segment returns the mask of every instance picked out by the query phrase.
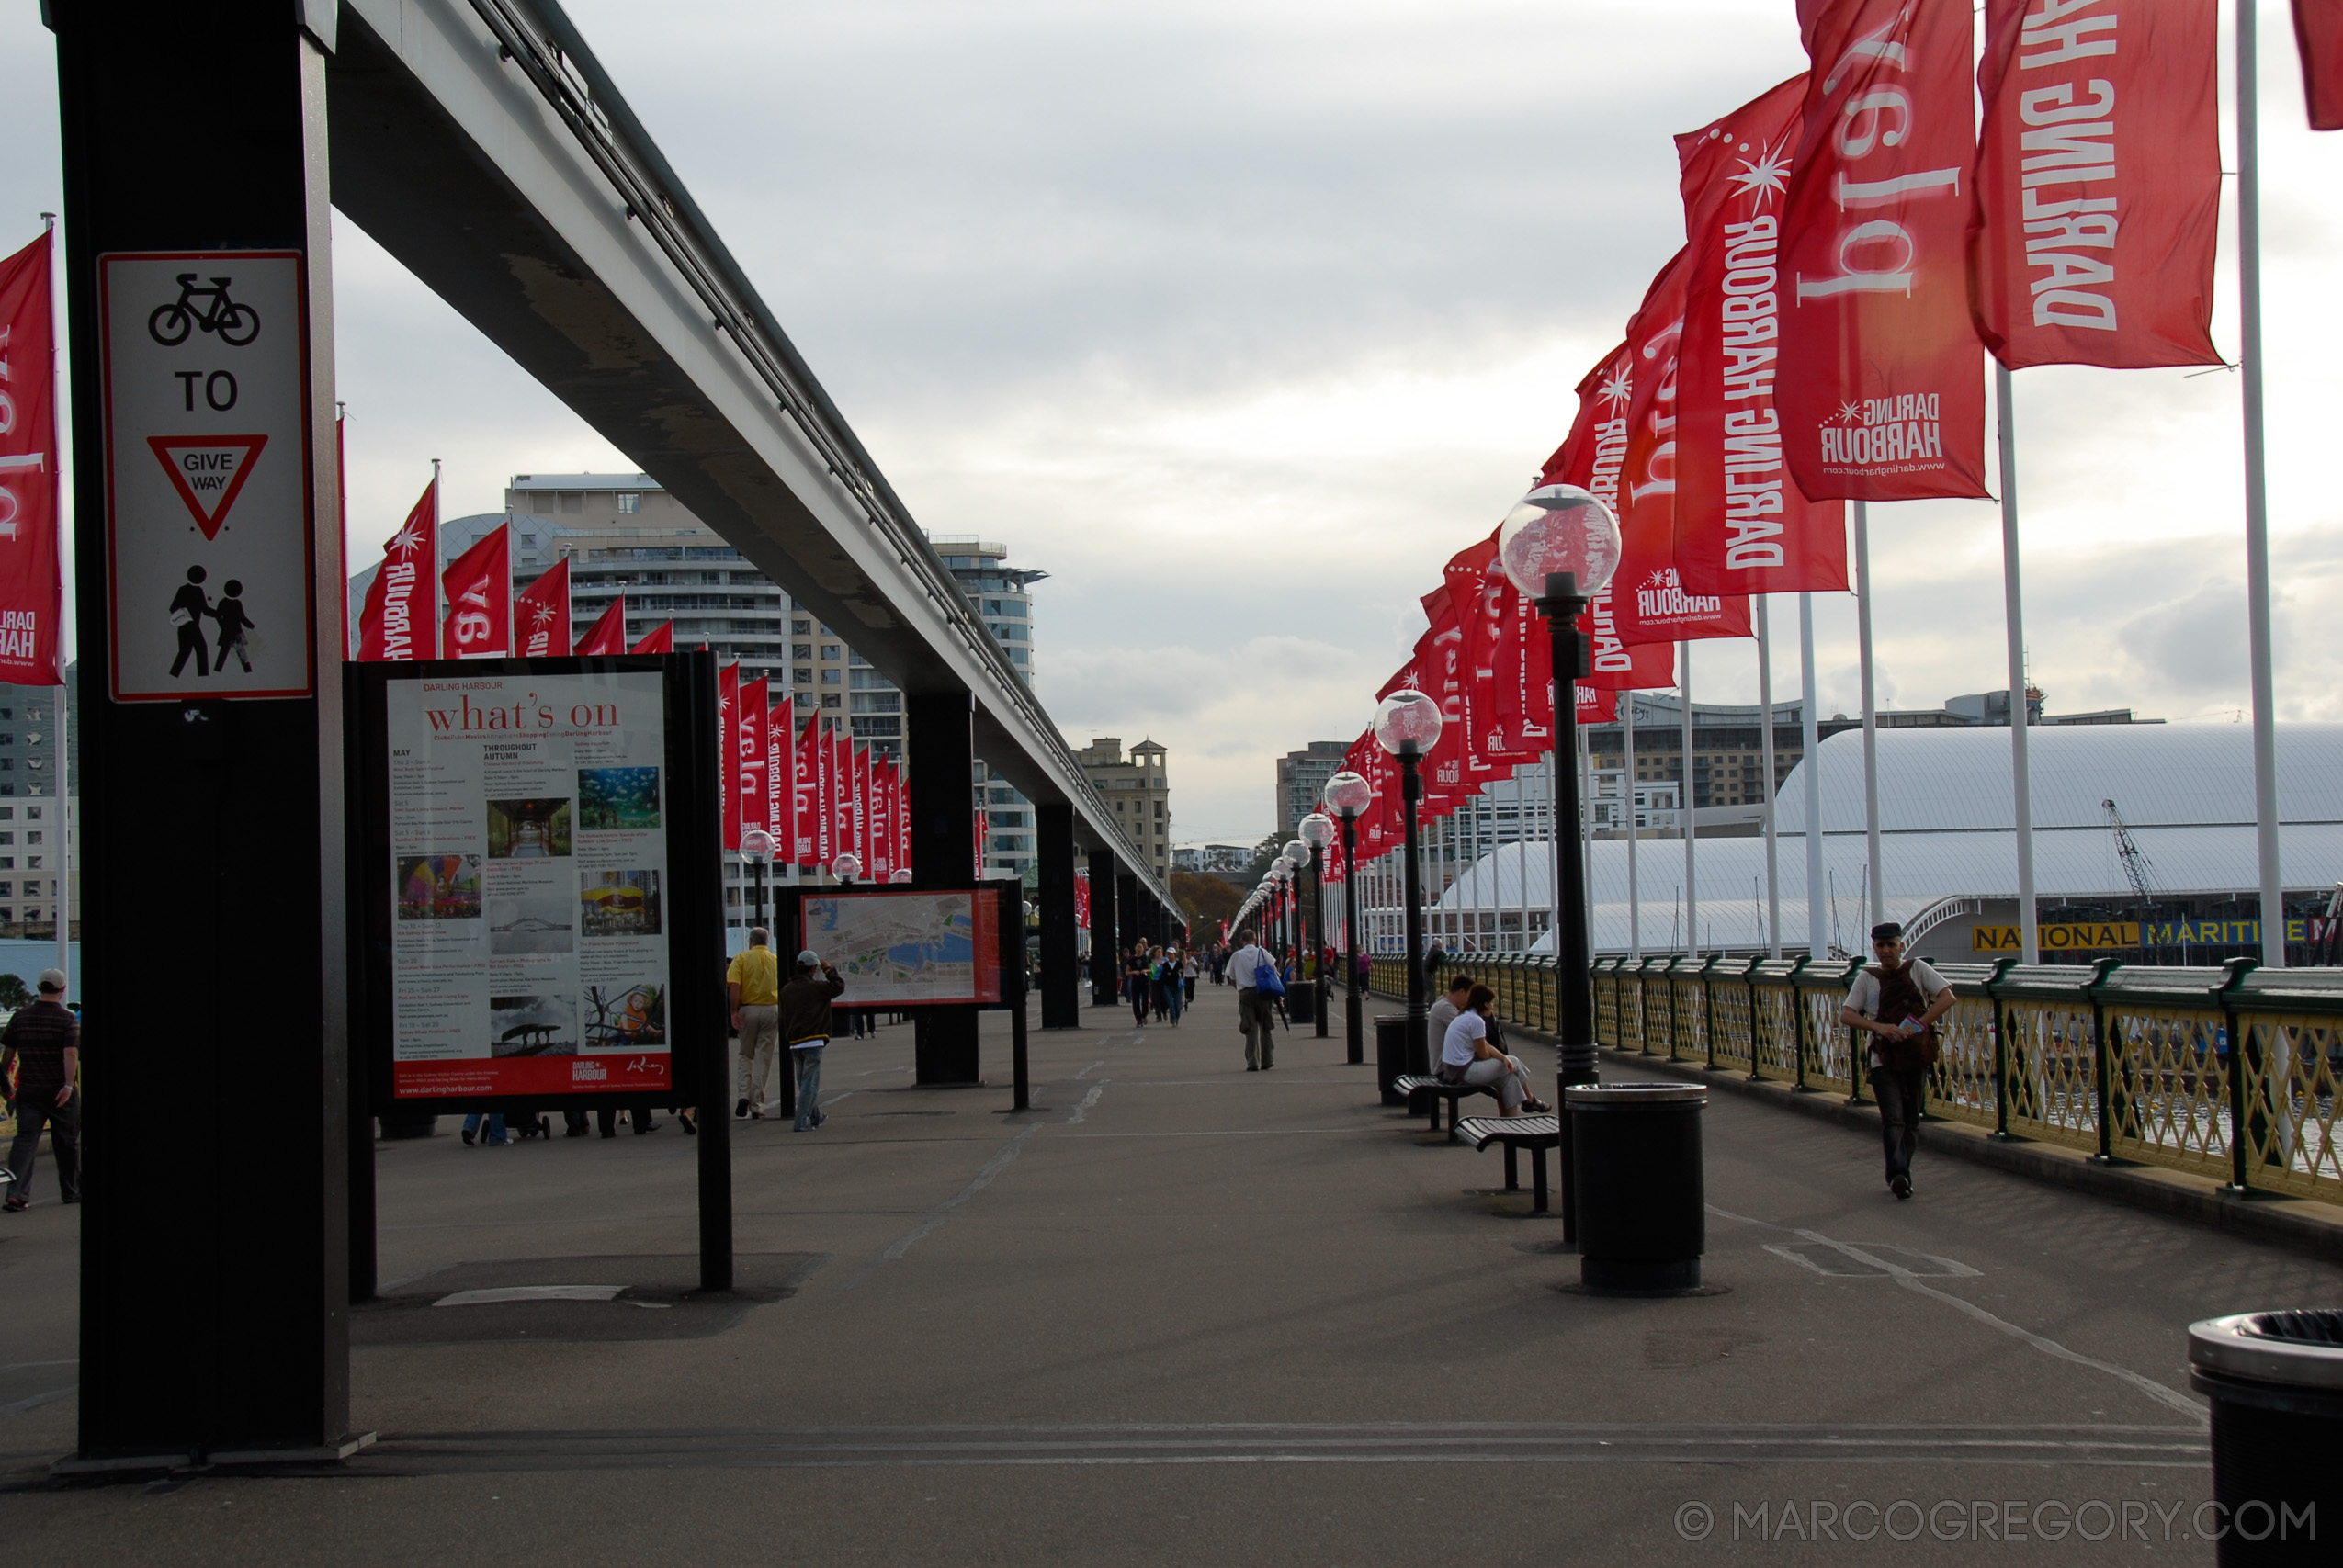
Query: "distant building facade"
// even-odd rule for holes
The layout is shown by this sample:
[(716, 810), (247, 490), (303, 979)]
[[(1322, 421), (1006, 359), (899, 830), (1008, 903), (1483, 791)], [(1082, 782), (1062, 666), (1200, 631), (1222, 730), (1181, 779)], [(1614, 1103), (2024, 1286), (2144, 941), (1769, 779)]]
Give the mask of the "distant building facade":
[[(61, 846), (77, 849), (79, 716), (77, 663), (69, 663), (63, 690), (67, 700), (64, 757), (59, 760), (55, 706), (59, 687), (0, 684), (0, 936), (22, 938), (55, 935)], [(78, 909), (79, 855), (64, 855), (67, 910)], [(65, 796), (62, 821), (58, 805), (59, 795)]]
[(1350, 743), (1343, 741), (1316, 741), (1276, 760), (1275, 814), (1276, 831), (1281, 840), (1293, 839), (1302, 818), (1318, 809), (1326, 782), (1341, 769)]
[(1095, 739), (1076, 755), (1079, 764), (1106, 801), (1116, 820), (1151, 869), (1167, 879), (1173, 867), (1171, 845), (1172, 829), (1164, 746), (1147, 739), (1132, 746), (1126, 760), (1119, 736)]

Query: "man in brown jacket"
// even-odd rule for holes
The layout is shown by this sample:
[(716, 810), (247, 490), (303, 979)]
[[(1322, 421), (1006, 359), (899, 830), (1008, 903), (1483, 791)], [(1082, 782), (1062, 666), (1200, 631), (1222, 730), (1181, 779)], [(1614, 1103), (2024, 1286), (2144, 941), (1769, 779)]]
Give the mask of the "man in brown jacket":
[(780, 1038), (788, 1050), (796, 1072), (798, 1087), (794, 1130), (801, 1133), (821, 1126), (826, 1120), (818, 1110), (822, 1055), (832, 1032), (832, 1001), (845, 989), (842, 976), (809, 949), (798, 953), (794, 976), (780, 989), (777, 1006)]
[(1910, 1166), (1930, 1070), (1939, 1056), (1936, 1023), (1951, 1008), (1955, 998), (1950, 985), (1922, 960), (1905, 961), (1901, 925), (1889, 921), (1874, 927), (1871, 934), (1878, 963), (1858, 973), (1842, 1010), (1842, 1021), (1868, 1039), (1867, 1066), (1880, 1109), (1887, 1184), (1899, 1201), (1912, 1197)]

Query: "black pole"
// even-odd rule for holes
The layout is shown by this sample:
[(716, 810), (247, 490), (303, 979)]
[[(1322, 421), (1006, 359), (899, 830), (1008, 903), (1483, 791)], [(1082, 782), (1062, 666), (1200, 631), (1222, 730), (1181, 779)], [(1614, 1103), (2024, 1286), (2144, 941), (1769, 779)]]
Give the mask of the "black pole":
[(760, 856), (753, 859), (753, 863), (754, 872), (753, 924), (770, 930), (765, 919), (766, 901), (765, 867), (764, 858)]
[(1317, 972), (1315, 989), (1316, 1038), (1327, 1038), (1329, 1034), (1328, 1014), (1330, 996), (1326, 970), (1326, 940), (1323, 876), (1324, 853), (1322, 847), (1313, 842), (1311, 846), (1311, 882), (1315, 920), (1312, 954)]
[(1578, 592), (1575, 573), (1556, 573), (1546, 577), (1546, 592), (1534, 603), (1550, 628), (1556, 684), (1553, 785), (1556, 886), (1559, 892), (1555, 974), (1556, 988), (1559, 1085), (1596, 1083), (1598, 1074), (1586, 910), (1584, 851), (1579, 829), (1580, 808), (1577, 769), (1559, 745), (1565, 724), (1576, 725), (1576, 678), (1590, 673), (1588, 643), (1576, 626), (1590, 600)]
[(1419, 860), (1419, 814), (1422, 790), (1420, 757), (1411, 752), (1401, 753), (1404, 842), (1403, 881), (1404, 885), (1407, 993), (1406, 1073), (1421, 1077), (1429, 1072), (1430, 1061), (1425, 1032), (1427, 1002), (1423, 958), (1421, 893)]
[(1023, 956), (1024, 945), (1021, 932), (1017, 943), (1020, 960), (1013, 965), (1010, 978), (1014, 990), (1010, 1006), (1013, 1059), (1013, 1109), (1020, 1111), (1030, 1110), (1027, 1020), (1026, 1015), (1027, 988)]
[(1341, 819), (1344, 851), (1346, 1028), (1347, 1033), (1346, 1064), (1364, 1065), (1362, 1006), (1358, 953), (1357, 865), (1355, 856), (1355, 815), (1346, 813)]

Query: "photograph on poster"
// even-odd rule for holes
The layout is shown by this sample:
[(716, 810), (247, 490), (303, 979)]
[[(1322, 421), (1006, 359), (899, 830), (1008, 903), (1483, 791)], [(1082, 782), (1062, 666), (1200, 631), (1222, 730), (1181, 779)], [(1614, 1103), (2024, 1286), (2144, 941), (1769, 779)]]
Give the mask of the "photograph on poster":
[(566, 998), (541, 995), (490, 997), (490, 1055), (495, 1057), (560, 1055), (573, 1055), (579, 1051), (575, 1010)]
[(585, 1028), (586, 1048), (596, 1051), (622, 1051), (665, 1045), (665, 987), (640, 983), (633, 986), (589, 986), (585, 992), (586, 1006), (593, 1015)]
[(567, 798), (492, 799), (486, 802), (489, 859), (535, 859), (566, 857), (572, 853), (571, 802)]
[(557, 890), (514, 895), (495, 894), (486, 899), (492, 956), (567, 953), (572, 950), (575, 921), (567, 898)]
[(586, 937), (655, 936), (662, 932), (660, 875), (656, 870), (621, 870), (584, 873), (585, 885), (581, 893), (581, 931)]
[(660, 769), (653, 767), (611, 767), (578, 770), (577, 780), (580, 827), (586, 831), (655, 829), (661, 826)]
[(395, 858), (396, 919), (402, 920), (447, 920), (477, 919), (481, 915), (481, 857), (470, 854), (423, 854)]

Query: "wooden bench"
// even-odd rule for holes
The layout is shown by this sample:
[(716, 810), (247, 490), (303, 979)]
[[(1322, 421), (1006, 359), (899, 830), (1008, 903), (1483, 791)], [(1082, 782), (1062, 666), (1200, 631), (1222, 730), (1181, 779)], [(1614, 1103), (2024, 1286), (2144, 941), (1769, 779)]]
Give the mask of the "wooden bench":
[(1423, 1095), (1429, 1104), (1430, 1130), (1439, 1132), (1442, 1100), (1447, 1101), (1450, 1141), (1454, 1142), (1458, 1136), (1459, 1101), (1467, 1095), (1487, 1094), (1495, 1097), (1494, 1085), (1451, 1084), (1431, 1076), (1402, 1075), (1392, 1079), (1393, 1091), (1407, 1098), (1410, 1115), (1415, 1113), (1417, 1094)]
[(1493, 1142), (1504, 1145), (1507, 1191), (1518, 1190), (1517, 1151), (1528, 1149), (1533, 1166), (1534, 1213), (1546, 1213), (1549, 1209), (1549, 1192), (1545, 1151), (1560, 1146), (1561, 1135), (1558, 1116), (1551, 1113), (1502, 1117), (1477, 1117), (1465, 1120), (1451, 1134), (1470, 1141), (1478, 1152)]

